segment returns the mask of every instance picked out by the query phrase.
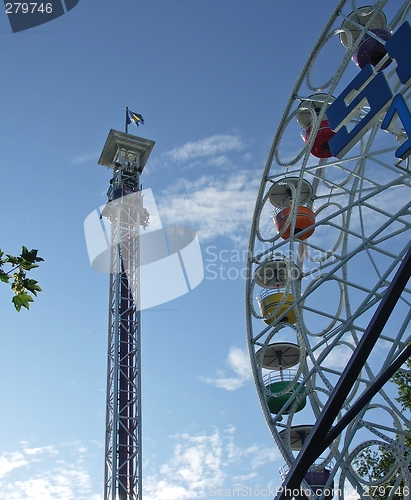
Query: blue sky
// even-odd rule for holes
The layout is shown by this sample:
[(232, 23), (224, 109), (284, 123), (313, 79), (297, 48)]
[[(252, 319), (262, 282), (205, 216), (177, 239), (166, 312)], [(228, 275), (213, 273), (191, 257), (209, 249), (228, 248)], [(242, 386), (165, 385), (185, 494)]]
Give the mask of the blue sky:
[(50, 23), (13, 35), (4, 12), (0, 15), (2, 184), (1, 209), (1, 249), (16, 255), (23, 245), (38, 249), (45, 262), (33, 274), (43, 289), (28, 312), (15, 313), (7, 286), (0, 288), (1, 328), (0, 500), (101, 500), (103, 485), (108, 294), (108, 276), (93, 271), (88, 260), (82, 223), (89, 213), (105, 203), (111, 170), (96, 164), (110, 129), (125, 130), (125, 107), (143, 115), (146, 125), (128, 131), (157, 142), (141, 178), (143, 187), (152, 189), (163, 222), (192, 226), (199, 235), (204, 261), (204, 281), (192, 292), (142, 313), (143, 419), (143, 481), (145, 500), (209, 498), (216, 488), (274, 488), (280, 484), (278, 469), (283, 463), (264, 421), (252, 380), (246, 348), (243, 269), (255, 197), (270, 144), (296, 78), (336, 3), (328, 0), (190, 1), (82, 0), (72, 11)]

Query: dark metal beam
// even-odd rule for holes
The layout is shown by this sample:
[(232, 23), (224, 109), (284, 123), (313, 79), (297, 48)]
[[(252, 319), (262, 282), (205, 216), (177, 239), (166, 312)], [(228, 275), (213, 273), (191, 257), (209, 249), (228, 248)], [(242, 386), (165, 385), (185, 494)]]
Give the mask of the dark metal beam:
[(388, 381), (401, 367), (411, 355), (411, 344), (408, 345), (388, 368), (376, 378), (373, 384), (359, 397), (355, 403), (350, 409), (330, 431), (325, 438), (320, 450), (320, 454), (330, 445), (358, 414), (371, 400)]
[[(312, 430), (306, 440), (303, 447), (292, 466), (282, 486), (280, 493), (276, 496), (274, 500), (284, 500), (292, 497), (292, 491), (299, 488), (309, 468), (320, 455), (325, 448), (324, 444), (343, 403), (347, 398), (350, 391), (359, 375), (404, 289), (411, 275), (411, 248), (410, 248), (385, 293), (378, 307), (360, 341), (323, 409)], [(357, 413), (362, 409), (357, 407)]]

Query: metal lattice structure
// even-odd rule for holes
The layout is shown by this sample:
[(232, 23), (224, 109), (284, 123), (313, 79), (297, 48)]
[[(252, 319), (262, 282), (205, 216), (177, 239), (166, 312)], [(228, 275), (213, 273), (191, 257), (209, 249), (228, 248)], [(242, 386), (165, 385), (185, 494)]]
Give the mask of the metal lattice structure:
[(146, 139), (111, 130), (98, 163), (113, 168), (113, 175), (108, 193), (108, 202), (102, 213), (110, 221), (111, 227), (110, 287), (109, 312), (107, 390), (104, 500), (141, 500), (142, 483), (141, 438), (141, 340), (139, 264), (140, 260), (139, 238), (141, 226), (147, 224), (147, 214), (144, 209), (140, 195), (140, 176), (154, 143)]
[[(324, 500), (367, 497), (380, 486), (392, 482), (385, 496), (390, 500), (400, 493), (405, 500), (411, 498), (411, 449), (407, 443), (411, 422), (396, 399), (397, 391), (388, 378), (410, 354), (411, 289), (409, 285), (411, 241), (411, 167), (409, 154), (399, 154), (408, 144), (410, 134), (408, 128), (411, 78), (401, 76), (401, 65), (409, 70), (409, 63), (398, 56), (399, 45), (411, 45), (410, 22), (411, 1), (378, 0), (364, 6), (356, 1), (340, 0), (308, 58), (288, 101), (270, 150), (257, 197), (249, 245), (246, 287), (246, 313), (248, 344), (256, 388), (267, 424), (285, 463), (281, 474), (285, 485), (294, 489), (279, 494), (277, 499), (295, 497), (314, 496)], [(371, 85), (389, 95), (362, 134), (333, 157), (329, 142), (340, 129), (330, 127), (333, 102), (345, 96), (344, 110), (348, 110), (356, 95), (364, 90), (365, 98), (347, 111), (347, 135), (361, 127), (372, 113)], [(394, 464), (377, 479), (371, 479), (356, 463), (364, 452), (378, 453), (383, 450)], [(360, 53), (366, 41), (373, 48), (374, 64), (361, 62)], [(388, 111), (398, 97), (404, 104), (403, 119)], [(380, 314), (395, 290), (397, 299)], [(355, 88), (349, 86), (360, 77), (370, 76)], [(352, 97), (344, 92), (351, 87)], [(374, 336), (367, 349), (362, 348)]]

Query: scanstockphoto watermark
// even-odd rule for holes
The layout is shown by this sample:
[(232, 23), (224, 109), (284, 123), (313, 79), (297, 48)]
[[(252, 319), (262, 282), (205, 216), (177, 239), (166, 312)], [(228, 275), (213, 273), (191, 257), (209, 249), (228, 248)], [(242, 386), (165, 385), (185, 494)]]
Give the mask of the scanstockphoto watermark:
[[(248, 278), (247, 271), (247, 261), (253, 259), (253, 255), (247, 250), (229, 249), (219, 249), (214, 245), (208, 245), (204, 251), (205, 275), (205, 279), (212, 280), (226, 280), (233, 281), (238, 279), (245, 280)], [(301, 269), (294, 265), (295, 259), (293, 255), (285, 254), (274, 257), (280, 259), (285, 258), (289, 263), (289, 273), (292, 280), (307, 278), (313, 279), (322, 272), (320, 267), (316, 267), (315, 262), (323, 260), (324, 252), (320, 251), (315, 251), (315, 253), (310, 255), (310, 261), (314, 263), (312, 267), (305, 267)], [(275, 272), (272, 268), (268, 268), (264, 271), (267, 282), (276, 276), (269, 274)], [(333, 258), (333, 253), (328, 251), (328, 258)]]
[(229, 488), (210, 488), (208, 492), (209, 496), (214, 498), (223, 497), (250, 497), (273, 498), (280, 494), (285, 493), (287, 497), (303, 497), (303, 495), (314, 500), (320, 494), (324, 494), (324, 498), (332, 498), (338, 495), (339, 498), (345, 497), (346, 498), (354, 498), (370, 496), (370, 491), (366, 488), (360, 496), (359, 489), (353, 487), (344, 489), (343, 493), (340, 489), (330, 488), (321, 488), (321, 493), (317, 490), (316, 492), (309, 488), (303, 488), (303, 487), (296, 489), (285, 488), (281, 486), (274, 487), (256, 488), (244, 485), (239, 487)]
[(166, 303), (187, 293), (200, 284), (204, 276), (203, 263), (199, 241), (195, 230), (185, 226), (163, 226), (151, 189), (145, 189), (118, 198), (95, 210), (87, 216), (84, 222), (85, 237), (90, 264), (95, 271), (106, 273), (126, 273), (128, 284), (136, 302), (137, 309), (142, 310)]
[(228, 280), (247, 279), (247, 274), (246, 263), (248, 255), (247, 249), (242, 251), (234, 249), (229, 250), (225, 249), (217, 251), (217, 247), (213, 245), (210, 245), (205, 248), (205, 278), (209, 280)]
[(80, 0), (50, 0), (42, 2), (9, 2), (4, 0), (4, 11), (8, 18), (13, 33), (19, 32), (33, 28), (54, 20), (70, 11), (78, 5)]

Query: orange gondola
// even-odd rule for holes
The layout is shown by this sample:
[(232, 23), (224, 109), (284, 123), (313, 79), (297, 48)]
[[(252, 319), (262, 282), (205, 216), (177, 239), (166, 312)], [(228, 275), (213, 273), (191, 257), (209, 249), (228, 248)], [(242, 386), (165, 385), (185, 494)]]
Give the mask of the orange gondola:
[[(294, 231), (294, 233), (299, 239), (304, 240), (311, 236), (314, 232), (314, 227), (309, 228), (315, 223), (315, 216), (312, 210), (305, 206), (299, 206), (297, 212), (296, 221)], [(276, 214), (274, 219), (278, 232), (281, 232), (288, 222), (291, 211), (291, 207), (286, 207)], [(287, 228), (281, 236), (284, 239), (289, 239), (291, 232), (291, 220)]]

